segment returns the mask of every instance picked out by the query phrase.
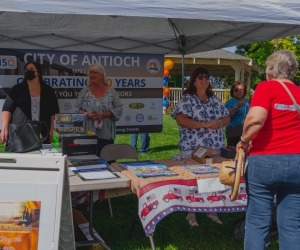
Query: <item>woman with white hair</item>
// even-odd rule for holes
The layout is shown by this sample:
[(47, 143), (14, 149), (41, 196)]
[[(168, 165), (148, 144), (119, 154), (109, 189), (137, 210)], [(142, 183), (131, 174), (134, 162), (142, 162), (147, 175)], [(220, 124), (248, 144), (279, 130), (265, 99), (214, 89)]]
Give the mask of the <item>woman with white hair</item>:
[(277, 205), (277, 223), (279, 235), (279, 245), (281, 250), (292, 249), (299, 249), (300, 245), (300, 146), (300, 118), (293, 101), (288, 93), (280, 82), (284, 84), (292, 94), (296, 101), (298, 106), (300, 102), (300, 88), (293, 83), (290, 79), (297, 73), (298, 67), (298, 63), (295, 55), (289, 51), (278, 51), (269, 56), (266, 61), (266, 81), (261, 82), (257, 87), (251, 103), (249, 112), (246, 117), (240, 142), (237, 145), (237, 149), (242, 148), (249, 152), (249, 164), (246, 170), (246, 183), (248, 199), (248, 206), (246, 216), (246, 221), (244, 245), (244, 250), (260, 250), (265, 249), (266, 244), (265, 240), (270, 228), (275, 194)]
[(107, 79), (105, 70), (101, 64), (92, 64), (88, 70), (89, 74), (87, 86), (80, 91), (74, 108), (74, 112), (84, 114), (86, 115), (86, 129), (91, 131), (98, 135), (97, 155), (100, 156), (100, 153), (103, 147), (109, 144), (113, 144), (116, 134), (116, 129), (115, 122), (119, 120), (122, 116), (123, 106), (115, 89), (111, 87)]

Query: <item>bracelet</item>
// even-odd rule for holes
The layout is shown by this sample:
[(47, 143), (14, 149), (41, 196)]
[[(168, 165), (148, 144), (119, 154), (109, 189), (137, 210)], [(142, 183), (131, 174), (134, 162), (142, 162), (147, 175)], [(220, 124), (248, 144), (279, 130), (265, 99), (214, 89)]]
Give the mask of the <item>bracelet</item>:
[(237, 104), (234, 108), (234, 109), (238, 109), (238, 108)]
[(222, 128), (222, 120), (221, 119), (219, 120), (220, 124), (220, 128)]
[(83, 113), (86, 117), (87, 119), (87, 113), (89, 112), (85, 112)]
[(252, 140), (248, 141), (245, 141), (242, 136), (240, 138), (241, 142), (246, 143), (248, 143)]
[(204, 129), (204, 121), (202, 121), (202, 126)]

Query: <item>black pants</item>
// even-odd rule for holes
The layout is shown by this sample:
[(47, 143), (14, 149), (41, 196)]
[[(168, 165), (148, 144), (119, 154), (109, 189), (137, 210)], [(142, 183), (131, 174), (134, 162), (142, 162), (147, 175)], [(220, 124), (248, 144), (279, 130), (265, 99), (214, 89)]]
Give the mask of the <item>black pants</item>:
[(234, 146), (235, 148), (236, 144), (240, 141), (240, 136), (237, 137), (227, 138), (227, 145), (230, 146)]

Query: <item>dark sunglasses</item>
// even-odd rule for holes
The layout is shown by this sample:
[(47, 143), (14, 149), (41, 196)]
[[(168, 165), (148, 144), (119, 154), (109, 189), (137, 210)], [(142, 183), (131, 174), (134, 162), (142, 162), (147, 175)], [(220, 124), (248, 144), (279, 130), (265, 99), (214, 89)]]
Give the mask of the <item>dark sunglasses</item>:
[(204, 78), (208, 80), (209, 78), (209, 76), (207, 75), (200, 75), (197, 77), (200, 81), (201, 80)]
[(241, 93), (245, 90), (243, 89), (234, 89), (234, 92), (239, 93), (240, 92)]

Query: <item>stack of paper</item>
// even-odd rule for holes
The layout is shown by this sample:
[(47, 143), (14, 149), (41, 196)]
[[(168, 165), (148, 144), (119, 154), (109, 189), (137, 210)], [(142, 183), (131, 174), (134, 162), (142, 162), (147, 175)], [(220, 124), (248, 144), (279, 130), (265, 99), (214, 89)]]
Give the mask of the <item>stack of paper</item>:
[(68, 161), (68, 165), (69, 169), (75, 173), (76, 175), (85, 180), (106, 179), (112, 178), (116, 178), (119, 177), (108, 170), (108, 166), (105, 160), (100, 158), (96, 158), (94, 159), (69, 159)]

